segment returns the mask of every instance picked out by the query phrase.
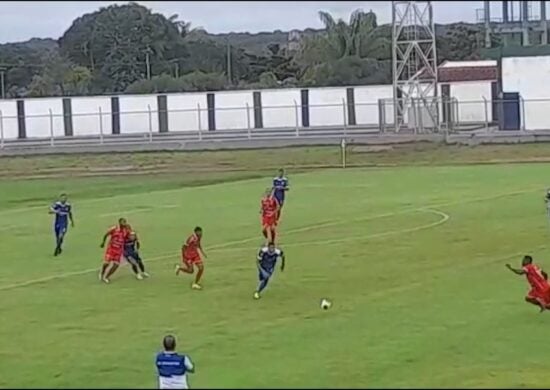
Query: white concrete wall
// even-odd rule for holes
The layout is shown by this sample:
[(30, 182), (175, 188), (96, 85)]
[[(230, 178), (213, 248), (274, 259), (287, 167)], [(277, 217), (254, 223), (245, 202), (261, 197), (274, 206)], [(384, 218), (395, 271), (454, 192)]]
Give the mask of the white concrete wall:
[(310, 127), (321, 126), (343, 126), (345, 122), (344, 117), (344, 102), (347, 101), (346, 87), (340, 87), (336, 88), (327, 88), (309, 89), (309, 101)]
[(526, 130), (535, 130), (550, 129), (550, 95), (550, 91), (548, 87), (550, 84), (550, 56), (540, 56), (536, 57), (510, 57), (502, 59), (503, 92), (518, 92), (525, 101), (522, 116)]
[[(192, 131), (208, 131), (208, 121), (207, 98), (205, 93), (189, 93), (187, 94), (171, 94), (167, 95), (168, 127), (169, 132)], [(200, 109), (200, 118), (199, 115), (199, 107)]]
[[(380, 85), (378, 86), (365, 86), (355, 87), (354, 95), (355, 99), (356, 121), (357, 125), (377, 125), (380, 123), (379, 112), (379, 99), (393, 99), (393, 87), (390, 85)], [(394, 116), (393, 103), (388, 101), (385, 108), (385, 123), (389, 125), (394, 123)]]
[(263, 124), (264, 128), (296, 128), (296, 121), (298, 121), (298, 126), (302, 126), (301, 109), (301, 93), (299, 89), (287, 89), (283, 90), (261, 90)]
[(26, 129), (26, 134), (28, 138), (48, 138), (52, 135), (55, 137), (59, 137), (64, 136), (64, 125), (62, 99), (60, 98), (39, 98), (35, 99), (27, 99), (25, 103)]
[[(128, 134), (158, 132), (157, 95), (135, 95), (133, 96), (120, 96), (119, 99), (120, 123), (120, 134)], [(151, 119), (149, 116), (148, 106), (151, 110)]]
[[(474, 81), (470, 82), (458, 82), (450, 83), (450, 91), (451, 97), (458, 100), (457, 113), (459, 123), (478, 122), (492, 121), (491, 94), (491, 81)], [(486, 105), (484, 99), (488, 100)]]
[(72, 108), (73, 134), (77, 136), (99, 135), (102, 131), (104, 135), (112, 134), (111, 101), (111, 97), (78, 97), (71, 100)]
[[(254, 128), (253, 95), (253, 91), (233, 91), (231, 92), (220, 92), (215, 94), (216, 122), (216, 129), (218, 130), (239, 129)], [(247, 114), (247, 104), (249, 108)]]
[(0, 120), (2, 121), (0, 129), (1, 129), (0, 138), (2, 135), (4, 139), (16, 139), (18, 136), (17, 108), (17, 104), (15, 100), (0, 100), (0, 110), (2, 118)]

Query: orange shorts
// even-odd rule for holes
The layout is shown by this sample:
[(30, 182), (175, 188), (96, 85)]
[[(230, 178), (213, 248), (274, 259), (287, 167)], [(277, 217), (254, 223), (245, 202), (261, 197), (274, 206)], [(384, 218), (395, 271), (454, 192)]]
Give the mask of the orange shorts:
[(187, 264), (192, 265), (198, 265), (203, 263), (201, 258), (200, 255), (192, 256), (185, 256), (184, 254), (182, 261)]
[(105, 262), (120, 263), (122, 259), (123, 255), (123, 251), (116, 251), (110, 250), (108, 249), (105, 253), (104, 260)]
[(268, 228), (272, 229), (276, 227), (277, 225), (277, 221), (276, 216), (272, 216), (274, 217), (263, 217), (262, 220), (262, 226), (264, 229), (268, 229)]

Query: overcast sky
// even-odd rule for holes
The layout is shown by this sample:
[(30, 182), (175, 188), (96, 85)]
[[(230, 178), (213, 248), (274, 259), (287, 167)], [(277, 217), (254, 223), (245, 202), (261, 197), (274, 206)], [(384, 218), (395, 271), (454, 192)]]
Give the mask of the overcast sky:
[[(137, 1), (139, 3), (168, 16), (178, 14), (182, 20), (189, 21), (196, 27), (203, 27), (210, 32), (217, 33), (234, 31), (239, 32), (247, 31), (251, 32), (299, 29), (310, 27), (316, 28), (321, 27), (317, 14), (319, 10), (329, 11), (335, 16), (347, 19), (352, 11), (358, 8), (375, 11), (381, 23), (389, 22), (391, 17), (391, 1), (326, 1), (312, 1), (308, 2), (292, 1), (269, 2), (265, 1), (252, 2), (178, 1), (168, 2), (158, 1)], [(74, 19), (83, 14), (95, 11), (101, 7), (120, 2), (96, 1), (49, 1), (31, 2), (1, 1), (0, 6), (0, 43), (24, 41), (34, 37), (58, 39), (69, 27)], [(437, 23), (461, 21), (475, 22), (476, 18), (476, 9), (481, 8), (483, 1), (434, 1), (434, 16)]]

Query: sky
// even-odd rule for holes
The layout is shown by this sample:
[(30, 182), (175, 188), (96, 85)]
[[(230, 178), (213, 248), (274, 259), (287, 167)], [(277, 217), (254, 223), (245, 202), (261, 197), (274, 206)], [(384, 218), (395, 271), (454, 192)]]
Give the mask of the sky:
[[(380, 24), (391, 21), (391, 1), (271, 1), (246, 2), (242, 1), (136, 1), (143, 5), (167, 16), (178, 14), (181, 20), (188, 21), (195, 27), (203, 27), (210, 33), (271, 31), (278, 30), (287, 31), (292, 29), (317, 28), (323, 27), (318, 18), (318, 10), (328, 11), (338, 18), (348, 19), (353, 10), (360, 8), (366, 11), (373, 10), (378, 16)], [(59, 38), (70, 26), (73, 20), (83, 14), (93, 12), (100, 8), (115, 3), (122, 4), (126, 2), (92, 1), (45, 1), (33, 2), (1, 1), (0, 6), (0, 43), (24, 41), (33, 38)], [(434, 1), (434, 18), (437, 23), (445, 23), (461, 21), (476, 22), (476, 9), (482, 8), (483, 1)]]

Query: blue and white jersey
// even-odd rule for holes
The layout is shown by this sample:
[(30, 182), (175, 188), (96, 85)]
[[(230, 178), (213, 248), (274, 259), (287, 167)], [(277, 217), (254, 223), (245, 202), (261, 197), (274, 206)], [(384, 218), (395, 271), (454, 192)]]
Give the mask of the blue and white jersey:
[(69, 202), (64, 203), (57, 201), (51, 206), (51, 210), (55, 212), (55, 217), (54, 222), (55, 226), (67, 226), (69, 217), (72, 211), (72, 207)]
[(264, 247), (260, 249), (257, 258), (261, 267), (265, 270), (271, 272), (275, 267), (276, 263), (279, 258), (283, 256), (283, 251), (277, 248), (272, 252), (269, 251), (268, 247)]
[(282, 206), (283, 202), (284, 204), (286, 190), (289, 188), (289, 182), (287, 178), (285, 177), (275, 177), (273, 180), (274, 196)]
[(156, 359), (156, 364), (159, 381), (159, 389), (188, 389), (187, 374), (195, 368), (193, 364), (188, 356), (179, 354), (175, 352), (166, 352), (164, 351), (157, 354)]
[(139, 252), (137, 247), (138, 241), (137, 237), (136, 239), (128, 239), (124, 244), (124, 256), (127, 257), (134, 257), (138, 256), (138, 252)]

